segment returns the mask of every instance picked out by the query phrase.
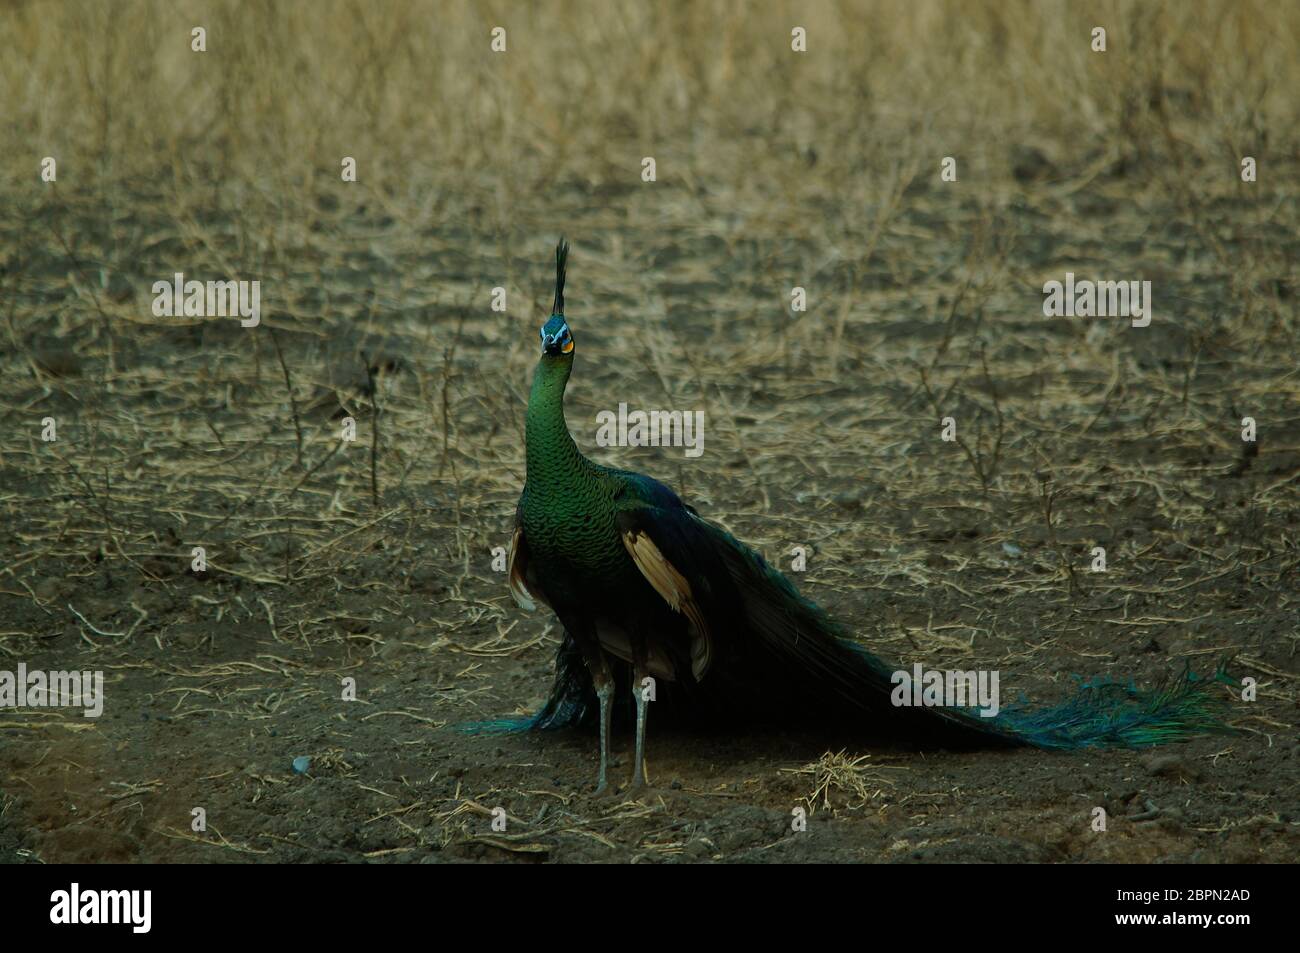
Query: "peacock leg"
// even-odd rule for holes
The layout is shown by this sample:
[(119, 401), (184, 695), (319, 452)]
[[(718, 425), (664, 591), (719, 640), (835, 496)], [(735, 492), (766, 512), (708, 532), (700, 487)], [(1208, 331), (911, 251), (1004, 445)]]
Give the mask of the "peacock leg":
[(648, 782), (645, 760), (645, 735), (650, 695), (653, 691), (653, 680), (648, 671), (648, 652), (644, 633), (634, 632), (631, 639), (632, 650), (634, 658), (633, 673), (633, 689), (636, 705), (636, 724), (634, 772), (630, 789), (634, 791), (644, 788)]
[(596, 691), (600, 708), (600, 756), (596, 794), (603, 794), (608, 788), (607, 776), (609, 744), (614, 686), (612, 681), (606, 672), (606, 681), (598, 685)]
[(579, 630), (565, 625), (579, 643), (599, 702), (599, 722), (600, 756), (596, 794), (603, 794), (608, 788), (609, 737), (611, 728), (612, 708), (615, 686), (606, 657), (597, 639), (593, 637), (579, 637)]
[(648, 707), (648, 689), (643, 686), (643, 678), (642, 673), (638, 671), (636, 679), (636, 707), (637, 711), (635, 749), (635, 761), (634, 772), (631, 784), (631, 790), (638, 790), (645, 787), (648, 781), (645, 765), (645, 737)]

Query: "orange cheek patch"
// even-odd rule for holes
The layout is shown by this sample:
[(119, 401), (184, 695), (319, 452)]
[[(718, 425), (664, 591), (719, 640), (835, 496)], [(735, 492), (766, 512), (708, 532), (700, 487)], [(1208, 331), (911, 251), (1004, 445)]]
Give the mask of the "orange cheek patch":
[(574, 348), (574, 343), (571, 339), (562, 346), (562, 352), (566, 354), (572, 352)]

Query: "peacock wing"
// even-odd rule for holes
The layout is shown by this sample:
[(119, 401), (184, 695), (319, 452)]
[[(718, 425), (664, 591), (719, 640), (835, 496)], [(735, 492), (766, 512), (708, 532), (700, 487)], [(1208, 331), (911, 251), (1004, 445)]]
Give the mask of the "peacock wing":
[(513, 533), (507, 559), (508, 582), (511, 594), (518, 605), (526, 611), (533, 611), (538, 601), (548, 604), (535, 575), (531, 570), (529, 552), (524, 533), (521, 508), (517, 508), (515, 518)]
[(695, 519), (686, 508), (634, 505), (621, 508), (616, 516), (616, 522), (626, 551), (644, 578), (671, 609), (684, 615), (689, 622), (692, 672), (699, 682), (716, 660), (720, 635), (726, 620), (725, 593), (718, 588), (725, 580), (725, 569), (700, 533)]

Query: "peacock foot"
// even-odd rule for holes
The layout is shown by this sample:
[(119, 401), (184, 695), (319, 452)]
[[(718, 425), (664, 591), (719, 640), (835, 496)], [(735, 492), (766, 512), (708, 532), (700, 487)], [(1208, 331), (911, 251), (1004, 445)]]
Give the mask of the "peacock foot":
[(622, 796), (627, 799), (635, 800), (639, 800), (649, 795), (653, 792), (653, 788), (644, 778), (636, 779), (634, 778), (622, 792)]

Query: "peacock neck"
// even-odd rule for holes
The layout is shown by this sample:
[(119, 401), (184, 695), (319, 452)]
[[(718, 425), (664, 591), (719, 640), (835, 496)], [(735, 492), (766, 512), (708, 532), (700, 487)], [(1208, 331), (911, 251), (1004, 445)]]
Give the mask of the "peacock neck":
[(562, 486), (568, 481), (583, 475), (589, 465), (578, 449), (567, 428), (563, 407), (563, 397), (572, 366), (572, 360), (543, 357), (536, 368), (530, 393), (526, 419), (526, 446), (527, 480), (529, 486), (539, 489)]

